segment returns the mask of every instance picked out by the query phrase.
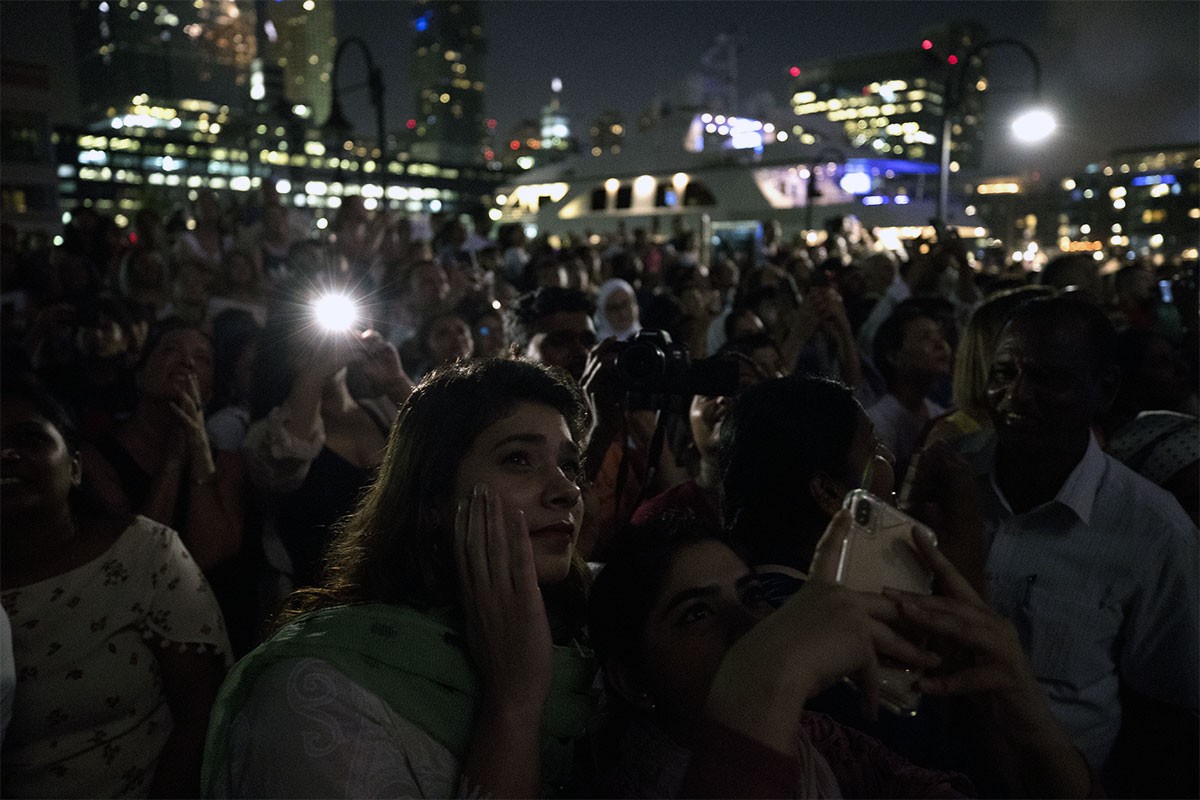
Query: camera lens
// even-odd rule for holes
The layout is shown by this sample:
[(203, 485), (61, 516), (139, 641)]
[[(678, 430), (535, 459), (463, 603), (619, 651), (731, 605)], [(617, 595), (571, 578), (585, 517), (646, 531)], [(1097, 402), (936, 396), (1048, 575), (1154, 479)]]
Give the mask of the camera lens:
[(617, 360), (617, 368), (627, 383), (636, 386), (642, 386), (653, 383), (656, 378), (660, 378), (666, 372), (666, 358), (662, 350), (650, 343), (635, 341), (620, 353)]

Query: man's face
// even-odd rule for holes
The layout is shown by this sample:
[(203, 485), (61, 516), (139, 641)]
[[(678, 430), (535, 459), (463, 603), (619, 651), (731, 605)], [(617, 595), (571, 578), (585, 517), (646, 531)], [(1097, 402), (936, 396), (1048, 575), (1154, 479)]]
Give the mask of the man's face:
[(943, 334), (940, 324), (932, 318), (918, 317), (905, 326), (902, 346), (893, 359), (898, 371), (929, 376), (940, 376), (949, 374), (952, 363), (952, 351)]
[(1091, 424), (1103, 409), (1105, 397), (1102, 380), (1096, 369), (1093, 346), (1079, 327), (1070, 323), (1048, 330), (1044, 324), (1026, 323), (1010, 326), (1002, 335), (990, 369), (987, 394), (991, 415), (1001, 443), (1029, 453), (1059, 451), (1064, 447), (1076, 446), (1086, 438)]
[(542, 318), (538, 324), (538, 331), (530, 340), (524, 356), (528, 359), (564, 369), (578, 382), (582, 377), (590, 348), (596, 343), (596, 335), (592, 318), (585, 312), (556, 311)]

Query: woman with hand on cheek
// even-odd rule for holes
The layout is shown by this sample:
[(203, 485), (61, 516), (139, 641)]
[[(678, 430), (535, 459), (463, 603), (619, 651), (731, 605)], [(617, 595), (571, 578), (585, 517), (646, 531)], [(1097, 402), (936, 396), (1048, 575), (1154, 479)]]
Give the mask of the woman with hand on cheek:
[(571, 768), (571, 741), (582, 733), (590, 714), (594, 661), (577, 642), (583, 619), (587, 569), (574, 550), (582, 515), (580, 448), (587, 426), (586, 406), (575, 384), (564, 373), (524, 362), (493, 360), (447, 367), (427, 379), (406, 401), (392, 430), (378, 477), (332, 543), (320, 586), (292, 596), (292, 620), (236, 666), (219, 699), (206, 751), (205, 792), (210, 796), (535, 796), (560, 790)]

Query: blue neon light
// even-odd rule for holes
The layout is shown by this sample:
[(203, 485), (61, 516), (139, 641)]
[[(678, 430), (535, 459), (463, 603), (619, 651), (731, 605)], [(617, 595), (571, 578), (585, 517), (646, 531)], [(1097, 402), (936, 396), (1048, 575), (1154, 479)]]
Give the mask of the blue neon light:
[(860, 171), (871, 172), (878, 170), (879, 175), (889, 170), (898, 174), (936, 174), (939, 168), (937, 164), (899, 159), (873, 159), (853, 158), (847, 160), (846, 168), (855, 167)]
[(1175, 176), (1171, 174), (1156, 174), (1154, 175), (1144, 175), (1134, 177), (1131, 182), (1133, 186), (1143, 186), (1160, 184), (1175, 184), (1176, 180)]
[(886, 196), (870, 195), (862, 197), (862, 204), (868, 206), (882, 205), (887, 203), (891, 200)]
[(423, 15), (418, 17), (414, 24), (415, 29), (419, 32), (423, 32), (427, 30), (429, 25), (429, 20), (428, 15)]

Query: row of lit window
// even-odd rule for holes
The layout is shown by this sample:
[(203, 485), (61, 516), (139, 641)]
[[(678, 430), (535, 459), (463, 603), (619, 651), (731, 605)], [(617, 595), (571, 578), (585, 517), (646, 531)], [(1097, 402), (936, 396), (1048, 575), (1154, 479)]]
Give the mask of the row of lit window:
[(831, 121), (853, 120), (865, 117), (884, 120), (891, 115), (921, 112), (924, 107), (921, 102), (914, 102), (909, 105), (899, 104), (889, 104), (881, 106), (870, 106), (859, 109), (846, 109), (828, 112), (825, 117)]
[[(942, 97), (922, 90), (913, 90), (906, 93), (902, 98), (894, 95), (883, 103), (873, 96), (854, 97), (843, 99), (836, 98), (813, 102), (799, 102), (793, 99), (793, 110), (796, 115), (802, 115), (860, 108), (885, 107), (894, 107), (896, 98), (911, 101), (922, 101), (926, 100), (937, 103), (941, 102)], [(813, 93), (804, 93), (810, 95)]]
[[(104, 164), (108, 157), (103, 151), (107, 145), (110, 151), (125, 149), (133, 151), (139, 150), (136, 140), (122, 139), (108, 140), (104, 137), (80, 136), (77, 141), (82, 150), (78, 156), (80, 163)], [(457, 169), (440, 167), (432, 164), (417, 162), (405, 165), (393, 161), (388, 166), (388, 171), (394, 174), (406, 174), (427, 177), (439, 177), (451, 180), (457, 179), (461, 173)], [(278, 166), (321, 167), (322, 163), (316, 155), (311, 159), (304, 155), (262, 149), (258, 154), (259, 162)], [(332, 157), (324, 161), (324, 167), (371, 173), (380, 169), (377, 161), (371, 160), (360, 163), (353, 159)], [(216, 148), (209, 155), (216, 162), (234, 161), (249, 162), (249, 154), (243, 150)], [(183, 145), (168, 143), (162, 148), (166, 156), (181, 155), (195, 156), (201, 151), (194, 145)], [(308, 142), (305, 150), (324, 153), (324, 146), (315, 142)], [(111, 146), (117, 143), (134, 146), (128, 148)]]
[[(864, 87), (864, 94), (894, 93), (910, 88), (907, 81), (897, 79), (880, 82), (874, 82)], [(808, 103), (816, 100), (816, 93), (811, 91), (796, 92), (793, 98), (793, 103)], [(912, 82), (913, 87), (917, 89), (926, 89), (929, 81), (923, 77), (917, 77)]]
[[(1136, 168), (1137, 172), (1144, 172), (1153, 169), (1162, 169), (1166, 163), (1166, 154), (1160, 153), (1152, 160), (1139, 162)], [(1171, 161), (1175, 164), (1182, 164), (1187, 159), (1183, 153), (1172, 154)], [(1131, 163), (1122, 163), (1117, 170), (1122, 174), (1127, 174), (1133, 170)], [(1111, 176), (1115, 173), (1113, 166), (1106, 166), (1103, 170), (1104, 176)], [(1193, 168), (1200, 169), (1200, 159), (1196, 159), (1193, 164)]]

